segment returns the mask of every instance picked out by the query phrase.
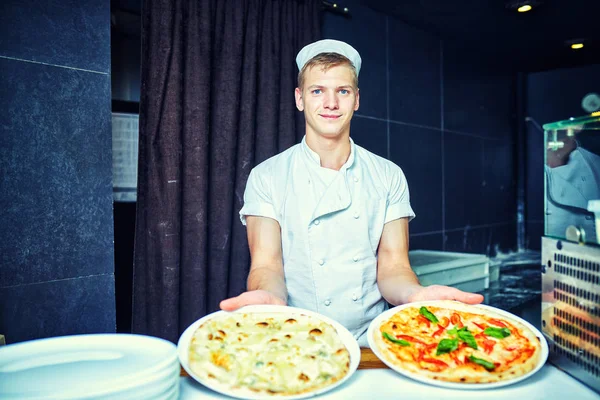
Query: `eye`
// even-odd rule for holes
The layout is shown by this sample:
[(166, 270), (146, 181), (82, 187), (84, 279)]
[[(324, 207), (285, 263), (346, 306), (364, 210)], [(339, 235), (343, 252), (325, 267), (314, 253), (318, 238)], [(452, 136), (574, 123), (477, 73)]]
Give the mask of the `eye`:
[(345, 95), (349, 93), (350, 92), (346, 89), (340, 89), (339, 93), (343, 95)]
[(312, 93), (317, 95), (322, 93), (322, 90), (320, 89), (315, 89), (311, 91), (313, 92)]

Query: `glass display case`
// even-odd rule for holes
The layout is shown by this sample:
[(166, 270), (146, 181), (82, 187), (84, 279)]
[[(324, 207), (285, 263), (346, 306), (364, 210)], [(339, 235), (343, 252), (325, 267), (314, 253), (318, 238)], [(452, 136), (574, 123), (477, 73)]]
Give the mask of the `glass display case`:
[(593, 245), (600, 245), (600, 113), (595, 113), (590, 116), (565, 120), (544, 125), (545, 165), (545, 199), (544, 203), (545, 219), (544, 224), (545, 230), (544, 234), (548, 237)]

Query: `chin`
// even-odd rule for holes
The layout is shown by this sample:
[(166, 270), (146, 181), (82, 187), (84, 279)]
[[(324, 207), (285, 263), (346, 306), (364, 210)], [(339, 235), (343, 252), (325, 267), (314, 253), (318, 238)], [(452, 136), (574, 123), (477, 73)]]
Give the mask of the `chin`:
[(334, 137), (341, 136), (347, 130), (343, 128), (345, 127), (335, 126), (326, 126), (321, 128), (324, 128), (320, 130), (319, 133), (321, 136)]
[(338, 131), (334, 132), (319, 132), (318, 135), (328, 139), (334, 139), (344, 135), (343, 134), (342, 131)]

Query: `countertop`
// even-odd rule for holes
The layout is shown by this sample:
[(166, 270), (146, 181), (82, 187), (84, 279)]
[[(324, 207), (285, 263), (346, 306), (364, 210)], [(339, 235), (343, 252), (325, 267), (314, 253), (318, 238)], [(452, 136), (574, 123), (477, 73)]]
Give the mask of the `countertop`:
[(518, 310), (524, 306), (531, 302), (536, 301), (541, 305), (541, 287), (542, 283), (541, 266), (538, 264), (502, 264), (500, 267), (498, 280), (491, 282), (489, 289), (479, 292), (484, 295), (484, 304), (492, 306), (508, 311)]
[[(460, 400), (477, 399), (492, 400), (496, 399), (559, 400), (570, 398), (581, 400), (598, 400), (600, 396), (596, 393), (560, 370), (548, 363), (532, 376), (522, 381), (501, 388), (482, 390), (461, 390), (438, 387), (416, 381), (406, 377), (388, 368), (376, 358), (370, 349), (361, 349), (361, 362), (358, 369), (349, 380), (331, 391), (319, 395), (317, 399), (334, 400), (371, 399), (375, 400), (452, 399)], [(229, 398), (203, 386), (184, 373), (180, 379), (180, 400), (208, 399), (225, 399)]]
[(499, 264), (499, 274), (498, 279), (490, 283), (489, 288), (478, 293), (484, 294), (484, 299), (483, 304), (495, 307), (512, 313), (524, 319), (541, 331), (541, 315), (542, 279), (540, 259), (530, 255), (525, 260), (511, 259)]

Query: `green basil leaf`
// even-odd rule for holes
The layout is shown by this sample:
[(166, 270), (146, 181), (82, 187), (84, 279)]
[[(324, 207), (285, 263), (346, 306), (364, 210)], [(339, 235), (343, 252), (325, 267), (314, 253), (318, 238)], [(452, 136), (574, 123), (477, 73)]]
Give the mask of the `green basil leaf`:
[(478, 358), (474, 356), (470, 355), (468, 359), (475, 363), (481, 365), (488, 370), (492, 370), (495, 369), (495, 365), (491, 362), (483, 359)]
[(447, 334), (454, 336), (458, 334), (458, 331), (456, 327), (453, 327), (453, 328), (446, 330)]
[(501, 328), (493, 327), (489, 327), (484, 330), (484, 334), (495, 338), (502, 339), (511, 335), (511, 333), (509, 329), (505, 327)]
[(464, 327), (459, 330), (458, 331), (458, 337), (463, 341), (470, 347), (474, 349), (478, 349), (478, 347), (476, 341), (471, 332), (469, 332), (467, 327)]
[(458, 339), (442, 339), (438, 345), (437, 347), (436, 354), (437, 355), (448, 353), (457, 349), (458, 347)]
[(437, 324), (439, 322), (436, 316), (427, 309), (426, 307), (422, 306), (418, 312), (430, 321)]
[(397, 339), (390, 335), (386, 332), (383, 332), (383, 337), (388, 340), (394, 343), (404, 346), (410, 346), (410, 342), (401, 339)]

